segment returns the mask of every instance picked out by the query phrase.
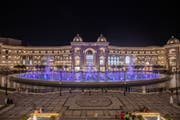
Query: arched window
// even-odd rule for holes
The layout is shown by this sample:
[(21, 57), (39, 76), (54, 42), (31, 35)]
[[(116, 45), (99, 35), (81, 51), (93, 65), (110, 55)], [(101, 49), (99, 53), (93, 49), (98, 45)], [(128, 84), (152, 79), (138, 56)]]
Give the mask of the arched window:
[(105, 64), (105, 60), (104, 56), (101, 56), (100, 59), (100, 65), (104, 65)]
[(171, 66), (175, 66), (176, 64), (176, 57), (173, 56), (169, 58), (170, 67)]
[(130, 57), (128, 56), (126, 56), (125, 61), (126, 64), (130, 64)]
[(92, 55), (94, 53), (90, 50), (89, 50), (85, 53), (88, 55)]
[(80, 48), (78, 47), (75, 48), (75, 53), (76, 53), (80, 52)]
[(103, 53), (105, 52), (105, 48), (100, 48), (100, 52)]
[(169, 54), (175, 54), (176, 53), (176, 49), (170, 49), (169, 52)]
[(80, 57), (79, 56), (75, 56), (75, 65), (78, 66), (80, 65)]

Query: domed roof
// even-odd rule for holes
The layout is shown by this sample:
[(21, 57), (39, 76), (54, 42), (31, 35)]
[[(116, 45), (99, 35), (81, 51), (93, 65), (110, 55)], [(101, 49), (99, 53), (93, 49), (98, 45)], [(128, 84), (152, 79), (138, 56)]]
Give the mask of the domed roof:
[(174, 36), (170, 36), (172, 37), (168, 40), (167, 44), (169, 45), (170, 44), (176, 44), (180, 43), (180, 41), (176, 38)]
[(73, 38), (73, 42), (83, 42), (83, 41), (82, 37), (78, 34)]
[(98, 36), (97, 42), (107, 42), (106, 36), (105, 38), (103, 35), (104, 34), (100, 34), (99, 38)]

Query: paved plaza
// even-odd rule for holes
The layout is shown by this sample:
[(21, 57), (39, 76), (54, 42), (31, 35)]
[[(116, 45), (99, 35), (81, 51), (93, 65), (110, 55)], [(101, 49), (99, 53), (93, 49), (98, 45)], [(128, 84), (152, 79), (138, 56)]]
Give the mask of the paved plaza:
[[(41, 94), (33, 94), (17, 93), (9, 94), (9, 97), (13, 99), (15, 104), (15, 107), (14, 107), (10, 110), (0, 115), (0, 120), (20, 120), (21, 116), (24, 114), (29, 114), (33, 112), (34, 107), (41, 107), (43, 108), (45, 112), (57, 112), (62, 114), (62, 119), (65, 120), (115, 120), (115, 116), (116, 114), (122, 112), (120, 111), (125, 111), (132, 112), (138, 110), (144, 106), (148, 107), (151, 111), (155, 112), (159, 112), (163, 115), (168, 114), (172, 115), (174, 118), (174, 120), (179, 120), (180, 118), (180, 109), (177, 108), (173, 106), (169, 103), (169, 96), (167, 93), (161, 94), (148, 94), (132, 93), (128, 93), (125, 97), (123, 93), (113, 92), (104, 93), (98, 92), (91, 92), (91, 94), (89, 97), (89, 93), (74, 92), (74, 90), (72, 93), (64, 92), (60, 97), (59, 93)], [(3, 104), (5, 96), (1, 92), (0, 103), (1, 104)]]

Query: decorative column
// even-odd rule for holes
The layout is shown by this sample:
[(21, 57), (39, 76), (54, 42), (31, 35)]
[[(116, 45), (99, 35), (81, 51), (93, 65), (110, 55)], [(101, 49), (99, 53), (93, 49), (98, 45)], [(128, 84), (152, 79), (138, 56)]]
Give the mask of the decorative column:
[(6, 80), (5, 76), (2, 76), (2, 80), (1, 83), (2, 87), (5, 87), (5, 78)]

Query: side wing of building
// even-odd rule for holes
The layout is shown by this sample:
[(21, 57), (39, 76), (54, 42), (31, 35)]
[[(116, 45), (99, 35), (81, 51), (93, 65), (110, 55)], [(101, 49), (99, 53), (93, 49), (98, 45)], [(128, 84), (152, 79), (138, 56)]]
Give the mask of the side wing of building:
[(71, 69), (71, 46), (53, 47), (35, 47), (17, 46), (5, 45), (1, 45), (0, 48), (0, 60), (1, 58), (0, 65), (3, 66), (8, 66), (11, 68), (20, 68), (25, 66), (27, 70), (28, 69), (37, 69), (45, 66), (49, 64), (50, 65), (52, 69), (57, 68), (61, 68), (63, 67), (67, 69)]

